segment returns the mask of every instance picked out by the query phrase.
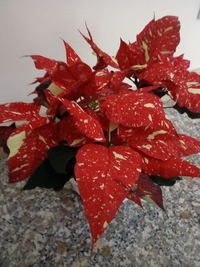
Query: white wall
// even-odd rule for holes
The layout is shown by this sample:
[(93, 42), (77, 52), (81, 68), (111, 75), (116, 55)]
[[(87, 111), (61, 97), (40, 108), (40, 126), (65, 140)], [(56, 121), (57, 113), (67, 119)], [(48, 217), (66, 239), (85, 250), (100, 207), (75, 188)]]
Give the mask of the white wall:
[(84, 23), (86, 21), (93, 35), (94, 39), (101, 48), (114, 56), (119, 46), (119, 38), (121, 37), (126, 41), (135, 41), (135, 35), (153, 18), (154, 12), (156, 19), (166, 15), (177, 15), (181, 22), (181, 43), (177, 51), (177, 55), (184, 52), (186, 58), (191, 60), (191, 68), (196, 68), (200, 67), (200, 20), (196, 19), (200, 4), (200, 0), (92, 0), (0, 0), (0, 103), (15, 101), (31, 101), (32, 98), (27, 96), (35, 87), (28, 85), (36, 77), (42, 73), (35, 70), (31, 59), (27, 58), (22, 58), (23, 55), (38, 54), (61, 60), (65, 60), (65, 54), (63, 45), (60, 37), (70, 43), (83, 59), (92, 65), (95, 63), (95, 57), (91, 55), (91, 51), (76, 29), (86, 33)]

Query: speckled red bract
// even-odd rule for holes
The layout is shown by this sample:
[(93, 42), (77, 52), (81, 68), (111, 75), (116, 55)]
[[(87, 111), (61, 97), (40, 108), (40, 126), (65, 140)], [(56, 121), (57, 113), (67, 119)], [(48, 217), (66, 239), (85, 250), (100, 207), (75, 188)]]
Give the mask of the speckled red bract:
[[(45, 72), (42, 77), (37, 77), (34, 83), (39, 83), (34, 92), (36, 96), (31, 103), (17, 102), (0, 105), (0, 123), (9, 123), (16, 122), (16, 128), (8, 128), (3, 124), (0, 128), (0, 143), (8, 152), (9, 182), (14, 182), (37, 177), (41, 183), (41, 177), (36, 170), (52, 164), (53, 176), (55, 171), (55, 183), (60, 182), (58, 186), (50, 184), (46, 188), (62, 188), (64, 182), (69, 180), (72, 176), (76, 179), (90, 227), (94, 245), (114, 217), (126, 197), (142, 207), (144, 199), (152, 201), (164, 210), (161, 185), (171, 185), (179, 180), (179, 176), (200, 177), (200, 168), (182, 158), (200, 152), (200, 141), (183, 133), (178, 133), (172, 122), (166, 115), (166, 108), (162, 97), (167, 95), (170, 100), (170, 107), (180, 113), (195, 119), (200, 118), (200, 75), (189, 70), (190, 62), (181, 55), (176, 57), (175, 52), (180, 40), (180, 22), (176, 16), (166, 16), (157, 20), (153, 18), (137, 36), (135, 40), (128, 43), (121, 39), (118, 50), (114, 57), (106, 53), (95, 43), (89, 30), (86, 25), (88, 36), (82, 35), (93, 51), (97, 61), (94, 67), (84, 62), (70, 45), (63, 40), (66, 56), (63, 62), (38, 55), (30, 55), (36, 68)], [(155, 177), (163, 182), (156, 182)], [(45, 182), (48, 182), (48, 173)], [(58, 179), (64, 175), (64, 179)]]
[(31, 132), (29, 131), (25, 131), (24, 138), (23, 142), (19, 149), (17, 153), (12, 156), (8, 158), (9, 178), (9, 182), (15, 182), (23, 180), (28, 178), (35, 170), (47, 155), (47, 151), (52, 147), (58, 145), (55, 136), (55, 130), (53, 124), (47, 124), (35, 129)]
[(139, 154), (128, 147), (118, 146), (109, 148), (101, 145), (89, 144), (84, 146), (79, 151), (76, 158), (77, 162), (75, 168), (75, 174), (79, 189), (84, 203), (85, 211), (89, 221), (93, 238), (93, 242), (96, 242), (99, 236), (100, 236), (112, 219), (123, 201), (128, 195), (129, 190), (132, 188), (137, 181), (138, 177), (141, 172), (141, 158)]

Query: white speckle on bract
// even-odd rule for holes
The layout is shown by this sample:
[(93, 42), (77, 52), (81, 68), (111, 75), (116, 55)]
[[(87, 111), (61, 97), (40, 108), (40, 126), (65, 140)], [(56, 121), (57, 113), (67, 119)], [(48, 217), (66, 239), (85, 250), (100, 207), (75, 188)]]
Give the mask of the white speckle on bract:
[(95, 138), (95, 141), (103, 141), (103, 138)]
[(148, 144), (146, 145), (142, 145), (142, 147), (148, 150), (150, 150), (152, 147), (152, 145)]
[(125, 130), (125, 132), (131, 133), (133, 130), (134, 129), (129, 129)]
[(109, 196), (111, 199), (115, 199), (114, 198), (110, 193)]
[(116, 166), (114, 166), (115, 169), (120, 170), (120, 168)]
[(159, 140), (157, 141), (166, 145), (166, 144), (163, 140)]
[(38, 139), (44, 143), (46, 143), (46, 141), (44, 137), (40, 135), (39, 135)]
[(11, 119), (6, 119), (2, 121), (4, 122), (4, 123), (12, 121)]
[(151, 134), (146, 138), (149, 140), (151, 140), (155, 138), (155, 136), (162, 134), (168, 133), (167, 132), (163, 130), (158, 130), (160, 131), (156, 131)]
[(108, 225), (107, 221), (106, 220), (103, 224), (103, 228), (105, 229)]
[(23, 113), (12, 111), (12, 114), (19, 115), (21, 115)]
[(85, 118), (84, 123), (88, 123), (88, 119), (86, 119)]
[(69, 145), (73, 146), (80, 143), (81, 142), (85, 139), (84, 136), (83, 138), (77, 139), (76, 139)]
[(200, 83), (195, 81), (193, 82), (188, 82), (186, 83), (188, 87), (193, 86), (193, 85), (196, 86), (200, 86)]
[(78, 103), (77, 105), (74, 101), (73, 103), (72, 101), (71, 106), (75, 108), (77, 106), (78, 108)]
[(113, 151), (114, 157), (117, 158), (121, 159), (126, 160), (126, 156), (125, 158), (123, 155), (116, 153), (118, 152)]
[(144, 107), (153, 108), (155, 108), (154, 104), (150, 103), (146, 103), (148, 104), (144, 104)]
[(98, 72), (97, 71), (96, 76), (103, 76), (105, 73), (102, 71)]
[(24, 164), (18, 167), (11, 171), (14, 172), (19, 171), (20, 170), (27, 166), (29, 166), (29, 164), (28, 163)]
[(188, 91), (189, 93), (196, 94), (200, 94), (200, 89), (198, 88), (189, 88)]
[(78, 163), (78, 166), (83, 166), (85, 164), (83, 163)]
[(24, 131), (23, 131), (19, 133), (9, 137), (7, 141), (7, 145), (10, 151), (9, 157), (7, 158), (10, 158), (14, 156), (16, 154), (17, 154), (20, 148), (21, 147), (26, 136), (26, 132)]
[[(168, 128), (169, 128), (169, 124), (168, 123), (164, 121), (165, 126)], [(167, 118), (167, 117), (166, 116), (166, 118)]]
[(142, 48), (144, 49), (146, 62), (150, 61), (149, 60), (148, 47), (148, 45), (144, 42), (146, 41), (142, 41)]
[(101, 184), (99, 187), (101, 187), (99, 188), (103, 190), (105, 188), (105, 184)]
[(152, 117), (150, 113), (148, 116), (148, 118), (151, 122), (152, 121)]
[(163, 31), (166, 33), (168, 31), (172, 30), (174, 28), (171, 26), (167, 28)]
[(111, 59), (115, 64), (118, 64), (118, 62), (116, 58), (112, 56)]

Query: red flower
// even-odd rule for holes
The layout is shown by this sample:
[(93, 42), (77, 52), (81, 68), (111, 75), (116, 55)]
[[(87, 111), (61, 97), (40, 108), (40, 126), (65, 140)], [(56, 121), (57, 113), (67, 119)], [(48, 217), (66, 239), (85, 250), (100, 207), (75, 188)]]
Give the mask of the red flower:
[(75, 168), (75, 175), (83, 201), (87, 218), (88, 218), (93, 238), (93, 243), (95, 243), (111, 221), (115, 215), (123, 200), (129, 196), (129, 191), (134, 185), (136, 183), (141, 172), (141, 158), (139, 154), (128, 147), (121, 146), (111, 147), (109, 148), (101, 145), (89, 144), (83, 146), (79, 151), (76, 158), (77, 162)]
[[(177, 17), (167, 16), (158, 20), (153, 19), (137, 37), (135, 42), (127, 44), (122, 40), (115, 59), (102, 51), (94, 42), (88, 29), (89, 38), (83, 35), (97, 56), (97, 63), (92, 69), (84, 63), (69, 44), (64, 41), (66, 52), (66, 62), (59, 61), (36, 55), (31, 56), (37, 69), (45, 70), (45, 76), (35, 79), (39, 84), (34, 91), (37, 95), (33, 103), (15, 103), (0, 105), (0, 123), (12, 122), (16, 121), (22, 123), (15, 128), (0, 127), (1, 138), (0, 145), (9, 149), (8, 165), (9, 169), (9, 181), (14, 182), (28, 178), (42, 169), (52, 165), (52, 169), (62, 180), (57, 188), (61, 188), (65, 181), (65, 172), (67, 168), (66, 181), (70, 179), (71, 175), (75, 175), (91, 230), (94, 244), (104, 231), (115, 215), (123, 200), (127, 198), (142, 206), (142, 200), (149, 198), (164, 210), (162, 192), (158, 183), (153, 180), (152, 176), (166, 181), (178, 176), (200, 177), (200, 168), (182, 159), (183, 157), (200, 152), (200, 141), (183, 134), (178, 134), (171, 121), (167, 118), (160, 98), (167, 93), (172, 97), (178, 107), (190, 112), (200, 113), (200, 75), (188, 71), (189, 63), (183, 56), (173, 57), (180, 39), (179, 35), (180, 25)], [(133, 81), (137, 88), (131, 88), (130, 84), (126, 84), (126, 77)], [(49, 151), (57, 156), (48, 162)], [(61, 158), (59, 153), (61, 147)]]

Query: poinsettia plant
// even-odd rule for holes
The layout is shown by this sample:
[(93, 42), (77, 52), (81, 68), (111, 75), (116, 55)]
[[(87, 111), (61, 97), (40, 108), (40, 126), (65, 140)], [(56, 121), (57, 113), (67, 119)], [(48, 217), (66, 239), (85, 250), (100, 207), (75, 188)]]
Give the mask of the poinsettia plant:
[[(150, 199), (164, 209), (163, 205), (161, 185), (173, 185), (181, 176), (200, 177), (200, 168), (181, 158), (186, 156), (200, 152), (200, 141), (186, 135), (178, 133), (172, 123), (166, 116), (162, 100), (163, 95), (168, 95), (173, 101), (173, 108), (181, 113), (185, 113), (192, 118), (200, 118), (200, 75), (188, 70), (190, 62), (181, 56), (173, 56), (180, 39), (179, 33), (180, 25), (178, 18), (173, 16), (167, 16), (157, 20), (153, 19), (136, 37), (136, 41), (128, 44), (122, 40), (115, 57), (111, 57), (100, 49), (95, 43), (87, 27), (88, 36), (82, 35), (91, 47), (97, 58), (97, 64), (92, 68), (84, 63), (69, 44), (64, 41), (66, 52), (66, 62), (58, 61), (37, 55), (31, 55), (36, 68), (45, 71), (44, 77), (37, 78), (35, 82), (39, 84), (33, 93), (37, 94), (32, 103), (17, 102), (0, 105), (0, 123), (12, 123), (12, 126), (0, 126), (1, 145), (8, 154), (9, 183), (28, 179), (23, 189), (32, 189), (38, 186), (60, 190), (73, 176), (76, 180), (90, 227), (94, 244), (112, 220), (124, 199), (130, 199), (142, 207), (142, 199)], [(131, 80), (133, 84), (127, 83), (127, 79)]]

